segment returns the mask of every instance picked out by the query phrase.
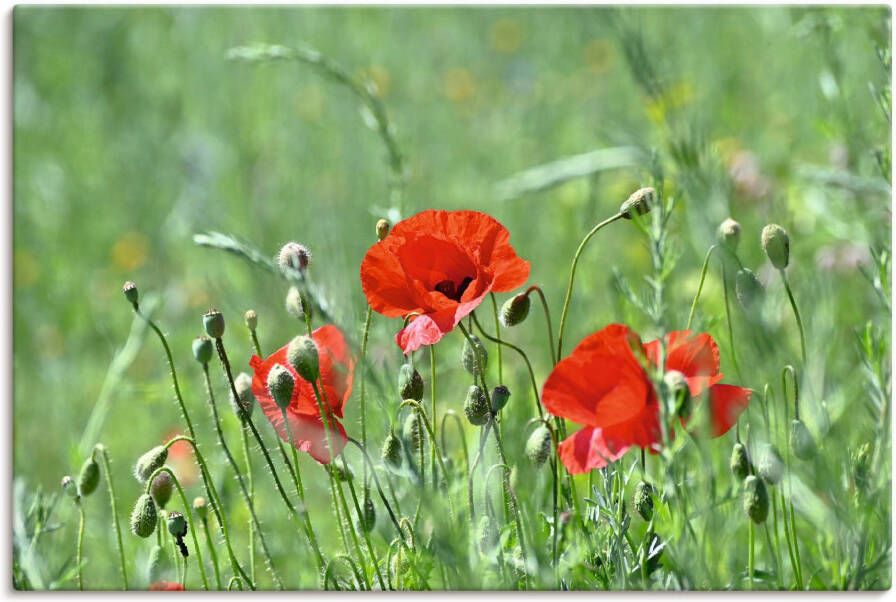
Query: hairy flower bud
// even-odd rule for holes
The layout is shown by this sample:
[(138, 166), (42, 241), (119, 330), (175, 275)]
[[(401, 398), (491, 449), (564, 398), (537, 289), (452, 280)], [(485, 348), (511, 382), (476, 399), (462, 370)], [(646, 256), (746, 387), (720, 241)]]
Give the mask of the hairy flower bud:
[(690, 389), (684, 374), (679, 371), (673, 370), (669, 370), (664, 374), (663, 382), (668, 394), (671, 405), (670, 409), (672, 414), (685, 419), (689, 418), (691, 413), (692, 407)]
[(290, 286), (285, 299), (285, 308), (288, 314), (293, 317), (300, 320), (304, 319), (305, 315), (304, 313), (301, 294), (298, 288), (294, 286)]
[(403, 460), (401, 442), (395, 434), (390, 431), (383, 443), (381, 451), (381, 457), (385, 464), (394, 471), (398, 471), (401, 469)]
[(402, 429), (402, 437), (408, 443), (410, 450), (414, 453), (419, 453), (425, 442), (426, 436), (425, 429), (422, 418), (418, 412), (414, 410), (407, 415), (404, 421)]
[(234, 378), (234, 385), (237, 395), (235, 398), (232, 391), (230, 397), (231, 405), (234, 412), (241, 421), (247, 419), (251, 416), (257, 400), (252, 392), (252, 377), (245, 372), (241, 372)]
[(80, 498), (77, 485), (72, 477), (67, 475), (62, 478), (60, 485), (64, 493), (68, 496), (75, 500), (79, 500)]
[(484, 392), (477, 385), (471, 385), (468, 390), (464, 405), (464, 412), (469, 422), (474, 425), (479, 426), (483, 425), (488, 421), (490, 414), (490, 409), (488, 400)]
[(287, 242), (281, 249), (278, 255), (278, 266), (283, 273), (287, 274), (291, 271), (305, 272), (311, 260), (312, 256), (307, 247), (296, 242)]
[(749, 475), (744, 479), (743, 504), (744, 511), (755, 524), (761, 524), (767, 519), (769, 508), (769, 500), (767, 490), (762, 480), (753, 475)]
[(543, 423), (532, 432), (527, 440), (525, 447), (525, 454), (530, 461), (537, 467), (541, 466), (546, 462), (550, 455), (552, 447), (552, 439), (550, 431)]
[(151, 449), (142, 455), (138, 460), (134, 469), (134, 476), (139, 482), (144, 483), (148, 480), (154, 471), (162, 467), (167, 459), (168, 455), (168, 448), (162, 445), (160, 445)]
[(523, 292), (505, 301), (501, 308), (500, 315), (500, 321), (506, 327), (514, 326), (523, 322), (526, 318), (529, 312), (531, 304), (529, 296)]
[(291, 373), (283, 366), (279, 364), (275, 364), (268, 373), (267, 386), (272, 398), (280, 409), (284, 410), (289, 407), (295, 386), (295, 381)]
[(640, 481), (636, 487), (633, 504), (639, 515), (646, 521), (650, 521), (653, 515), (654, 504), (653, 497), (653, 487), (645, 481)]
[(362, 505), (362, 511), (358, 518), (358, 525), (362, 532), (368, 533), (372, 531), (376, 523), (376, 512), (374, 503), (369, 494), (365, 493)]
[(138, 305), (139, 297), (139, 292), (135, 283), (131, 281), (126, 281), (122, 287), (122, 291), (127, 301), (136, 307)]
[(730, 468), (734, 476), (741, 481), (749, 475), (750, 469), (750, 464), (746, 448), (743, 444), (738, 442), (733, 445), (730, 461)]
[(376, 230), (377, 240), (381, 241), (386, 238), (391, 228), (390, 223), (385, 219), (379, 219), (376, 224)]
[(498, 385), (493, 390), (491, 396), (491, 409), (493, 413), (497, 413), (506, 406), (511, 395), (510, 389), (503, 385)]
[(245, 324), (248, 330), (255, 331), (257, 327), (258, 319), (256, 311), (252, 309), (250, 309), (245, 312), (244, 317)]
[(207, 365), (211, 360), (213, 355), (214, 347), (212, 340), (204, 335), (193, 340), (192, 345), (192, 351), (195, 359), (202, 365)]
[(166, 470), (158, 474), (153, 480), (150, 489), (151, 494), (155, 502), (158, 507), (164, 509), (172, 495), (174, 487), (172, 477)]
[(205, 498), (200, 496), (195, 498), (192, 503), (193, 510), (200, 520), (205, 520), (207, 516), (208, 511), (207, 504)]
[(130, 527), (132, 532), (136, 535), (143, 538), (147, 538), (154, 532), (158, 518), (155, 504), (152, 498), (149, 494), (142, 494), (138, 499), (132, 511), (130, 519)]
[(813, 457), (816, 451), (816, 446), (813, 437), (804, 422), (798, 418), (791, 421), (791, 427), (789, 435), (789, 444), (794, 455), (801, 460), (807, 460)]
[(656, 197), (656, 192), (654, 188), (650, 187), (646, 187), (637, 190), (631, 194), (627, 200), (620, 205), (619, 213), (626, 219), (632, 219), (633, 214), (644, 215), (650, 211)]
[(401, 366), (399, 373), (398, 381), (399, 393), (402, 399), (411, 399), (419, 402), (423, 399), (424, 389), (424, 382), (418, 371), (412, 366), (406, 363)]
[(762, 229), (761, 240), (762, 248), (775, 268), (782, 270), (787, 267), (789, 260), (790, 245), (789, 236), (786, 230), (777, 224), (768, 224)]
[(741, 306), (746, 310), (751, 310), (759, 304), (764, 296), (764, 289), (759, 280), (753, 272), (746, 268), (740, 268), (736, 274), (735, 279), (735, 290), (736, 296)]
[(95, 491), (99, 483), (100, 477), (100, 471), (99, 466), (92, 454), (82, 466), (78, 479), (78, 490), (81, 496), (89, 496)]
[(205, 331), (208, 336), (214, 339), (218, 339), (223, 336), (225, 329), (225, 322), (223, 314), (218, 309), (210, 309), (207, 313), (203, 315), (203, 326)]
[(721, 223), (717, 233), (719, 242), (724, 245), (732, 251), (736, 251), (740, 241), (741, 227), (738, 222), (730, 218), (728, 218)]
[(319, 355), (317, 347), (313, 339), (306, 335), (302, 335), (294, 338), (290, 343), (287, 349), (287, 359), (299, 375), (305, 380), (311, 383), (315, 382), (320, 376), (319, 365)]
[(769, 444), (763, 444), (760, 449), (757, 455), (756, 466), (756, 471), (762, 479), (772, 485), (777, 484), (783, 478), (784, 466), (779, 453), (773, 445)]
[[(472, 334), (465, 340), (462, 353), (462, 363), (464, 368), (475, 377), (479, 375), (479, 369), (485, 370), (488, 363), (488, 354), (486, 349), (479, 338)], [(477, 354), (479, 359), (477, 360)]]
[(174, 511), (168, 513), (167, 520), (167, 528), (169, 533), (175, 537), (183, 537), (187, 535), (188, 529), (188, 525), (182, 513)]

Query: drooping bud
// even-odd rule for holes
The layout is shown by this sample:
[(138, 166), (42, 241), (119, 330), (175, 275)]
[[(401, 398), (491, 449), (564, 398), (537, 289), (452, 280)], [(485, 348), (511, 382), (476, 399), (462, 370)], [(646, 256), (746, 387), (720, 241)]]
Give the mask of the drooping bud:
[(377, 240), (381, 241), (386, 238), (391, 228), (390, 223), (385, 219), (379, 219), (376, 224), (376, 230)]
[(633, 215), (644, 215), (650, 211), (656, 197), (656, 192), (654, 188), (650, 187), (646, 187), (637, 190), (629, 196), (629, 198), (620, 206), (619, 213), (626, 219), (632, 219)]
[(526, 318), (530, 310), (531, 302), (528, 295), (524, 293), (520, 293), (504, 302), (501, 308), (500, 317), (501, 324), (508, 327), (514, 326), (523, 322)]
[(182, 513), (174, 511), (168, 512), (167, 521), (167, 528), (169, 533), (175, 537), (185, 537), (188, 531), (188, 525)]
[(372, 531), (376, 523), (376, 512), (374, 503), (369, 494), (365, 494), (362, 505), (362, 510), (361, 514), (358, 518), (358, 526), (363, 532), (368, 533)]
[(202, 365), (207, 365), (211, 360), (213, 355), (214, 347), (212, 340), (204, 335), (193, 340), (192, 347), (192, 351), (195, 359)]
[(669, 370), (664, 374), (663, 383), (667, 390), (671, 406), (670, 409), (673, 415), (686, 419), (690, 416), (692, 408), (690, 390), (684, 374), (679, 371), (673, 370)]
[(483, 425), (489, 420), (490, 414), (490, 409), (488, 399), (482, 390), (477, 385), (471, 385), (468, 390), (464, 405), (464, 412), (469, 422), (474, 425), (479, 426)]
[(266, 384), (273, 399), (279, 408), (283, 410), (289, 407), (295, 386), (295, 381), (291, 373), (283, 366), (279, 364), (275, 364), (269, 372)]
[(636, 487), (633, 503), (635, 508), (640, 516), (646, 521), (650, 521), (653, 515), (654, 504), (653, 497), (653, 488), (648, 482), (641, 480)]
[(283, 273), (287, 274), (291, 271), (305, 272), (312, 258), (310, 251), (305, 246), (295, 242), (287, 242), (281, 249), (278, 255), (278, 265)]
[(418, 371), (412, 366), (406, 363), (401, 366), (399, 373), (398, 381), (399, 393), (402, 399), (411, 399), (419, 402), (423, 399), (424, 389), (424, 382)]
[(394, 433), (390, 431), (383, 443), (381, 451), (381, 458), (388, 467), (397, 472), (401, 469), (403, 460), (401, 443), (398, 437)]
[(500, 540), (500, 535), (491, 517), (486, 513), (480, 518), (477, 530), (477, 538), (481, 554), (486, 557), (490, 557), (494, 551)]
[(134, 306), (138, 306), (139, 296), (139, 292), (135, 283), (131, 281), (126, 281), (122, 287), (122, 291), (126, 299), (130, 303)]
[(718, 229), (718, 239), (720, 243), (724, 245), (733, 252), (736, 251), (740, 241), (741, 227), (739, 223), (731, 218), (728, 218), (721, 223)]
[(163, 471), (158, 474), (154, 479), (150, 487), (151, 494), (158, 507), (164, 509), (172, 495), (174, 486), (170, 473)]
[(147, 580), (151, 583), (161, 580), (168, 569), (168, 560), (161, 547), (155, 544), (150, 553), (147, 565)]
[(777, 224), (768, 224), (762, 229), (761, 240), (762, 248), (775, 268), (782, 270), (787, 267), (789, 260), (790, 243), (788, 234), (786, 230)]
[(511, 395), (510, 389), (503, 385), (498, 385), (493, 390), (491, 396), (491, 408), (493, 413), (497, 413), (506, 406)]
[(738, 442), (733, 445), (730, 461), (730, 468), (734, 476), (740, 481), (744, 480), (749, 475), (750, 469), (750, 465), (746, 447), (741, 443)]
[(80, 496), (79, 494), (77, 485), (72, 477), (67, 475), (62, 478), (60, 485), (64, 493), (69, 497), (75, 500), (79, 500)]
[(78, 479), (78, 490), (81, 496), (88, 496), (94, 492), (99, 484), (100, 476), (100, 471), (99, 466), (92, 454), (82, 466)]
[(199, 519), (204, 521), (207, 517), (208, 510), (206, 501), (204, 497), (199, 496), (195, 498), (192, 503), (192, 507), (195, 513)]
[(866, 489), (869, 483), (869, 476), (872, 451), (871, 444), (867, 442), (861, 445), (852, 455), (851, 461), (852, 465), (852, 471), (856, 487), (861, 490)]
[(784, 466), (779, 453), (773, 445), (769, 444), (763, 444), (759, 451), (756, 463), (756, 471), (762, 479), (772, 485), (777, 484), (783, 478)]
[(764, 289), (761, 283), (755, 274), (747, 268), (740, 268), (736, 274), (735, 279), (735, 288), (736, 296), (741, 306), (746, 310), (751, 310), (759, 304), (764, 296)]
[(302, 335), (294, 338), (290, 343), (287, 349), (287, 359), (299, 375), (305, 380), (313, 383), (320, 377), (319, 364), (319, 356), (317, 347), (313, 339), (306, 335)]
[(154, 471), (163, 466), (168, 456), (168, 448), (162, 445), (160, 445), (151, 449), (142, 455), (138, 460), (134, 469), (134, 476), (139, 482), (144, 483), (148, 480)]
[(402, 433), (403, 438), (409, 444), (411, 452), (419, 453), (425, 442), (426, 437), (425, 428), (420, 414), (416, 411), (411, 411), (406, 417), (403, 424)]
[(744, 511), (755, 524), (761, 524), (767, 519), (769, 508), (769, 500), (767, 490), (762, 480), (753, 475), (749, 475), (744, 479), (743, 504)]
[(527, 440), (525, 447), (525, 453), (528, 459), (532, 462), (534, 466), (539, 467), (543, 465), (550, 455), (552, 447), (552, 439), (550, 431), (543, 423), (533, 431)]
[(214, 339), (218, 339), (223, 336), (225, 329), (225, 322), (223, 314), (218, 309), (210, 309), (207, 313), (203, 315), (203, 326), (205, 331), (208, 336)]
[(252, 392), (252, 377), (245, 372), (241, 372), (234, 378), (234, 387), (238, 396), (233, 397), (233, 392), (231, 392), (231, 405), (234, 412), (241, 421), (249, 418), (252, 414), (257, 400)]
[[(462, 353), (462, 363), (464, 368), (475, 377), (479, 375), (479, 369), (485, 370), (488, 363), (488, 353), (481, 341), (476, 335), (471, 334), (465, 340)], [(479, 359), (477, 360), (477, 354)]]
[(794, 455), (801, 460), (807, 460), (815, 456), (816, 448), (813, 437), (804, 422), (798, 418), (791, 421), (791, 427), (789, 435), (789, 444)]
[(152, 498), (149, 494), (142, 494), (138, 499), (132, 511), (130, 519), (130, 527), (132, 532), (136, 535), (143, 538), (147, 538), (154, 532), (158, 518), (155, 504)]
[(257, 327), (258, 319), (256, 311), (252, 309), (250, 309), (245, 312), (244, 317), (245, 324), (248, 330), (255, 331)]
[(304, 319), (305, 315), (303, 309), (301, 293), (298, 288), (291, 285), (285, 298), (285, 308), (288, 314), (293, 317), (300, 320)]

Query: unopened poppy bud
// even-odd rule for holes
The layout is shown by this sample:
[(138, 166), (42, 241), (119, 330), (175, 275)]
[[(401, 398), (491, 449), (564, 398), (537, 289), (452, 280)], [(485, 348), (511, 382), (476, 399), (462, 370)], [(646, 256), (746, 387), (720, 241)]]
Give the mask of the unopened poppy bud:
[(256, 311), (252, 309), (250, 309), (245, 312), (244, 317), (245, 324), (248, 330), (255, 331), (257, 327), (258, 319)]
[(78, 500), (80, 497), (77, 485), (72, 477), (67, 475), (62, 478), (60, 485), (65, 494), (73, 499)]
[(718, 238), (719, 242), (727, 247), (732, 251), (736, 251), (740, 241), (741, 227), (738, 222), (730, 218), (728, 218), (721, 223), (718, 229)]
[(319, 365), (319, 355), (317, 347), (313, 339), (305, 335), (301, 335), (294, 338), (290, 343), (287, 349), (287, 359), (299, 375), (305, 380), (311, 383), (315, 382), (320, 376)]
[(730, 468), (734, 476), (741, 481), (747, 477), (750, 471), (749, 460), (746, 448), (742, 443), (737, 442), (733, 445), (730, 461)]
[(386, 238), (391, 228), (390, 223), (385, 219), (379, 219), (376, 224), (376, 230), (377, 240), (381, 241)]
[(282, 272), (287, 274), (291, 271), (305, 272), (312, 258), (310, 251), (305, 246), (295, 242), (287, 242), (281, 249), (278, 255), (278, 264)]
[(180, 512), (173, 511), (168, 513), (167, 520), (167, 528), (169, 533), (175, 537), (185, 537), (188, 531), (188, 524), (184, 517)]
[(468, 390), (464, 405), (464, 412), (469, 422), (474, 425), (479, 426), (483, 425), (489, 420), (490, 414), (490, 409), (488, 400), (483, 391), (477, 385), (471, 385)]
[(769, 444), (764, 444), (760, 449), (756, 462), (756, 471), (762, 479), (772, 485), (778, 484), (783, 477), (784, 466), (779, 453), (773, 445)]
[(195, 359), (202, 365), (207, 365), (212, 359), (214, 348), (212, 341), (209, 337), (203, 335), (193, 340), (192, 347), (192, 351)]
[[(472, 334), (465, 340), (462, 353), (462, 362), (463, 366), (468, 372), (474, 376), (478, 376), (480, 367), (483, 371), (486, 369), (488, 361), (488, 354), (486, 349), (479, 338)], [(479, 359), (477, 363), (477, 354)]]
[(100, 476), (100, 471), (99, 466), (92, 454), (82, 466), (78, 479), (78, 490), (81, 496), (88, 496), (94, 492), (99, 484)]
[(143, 538), (147, 538), (154, 532), (158, 518), (157, 513), (156, 506), (152, 497), (148, 494), (142, 494), (138, 499), (132, 511), (130, 519), (130, 527), (132, 532), (136, 535)]
[(762, 248), (775, 268), (782, 270), (787, 267), (789, 260), (790, 243), (788, 234), (785, 229), (776, 224), (768, 224), (762, 229), (761, 240)]
[(756, 524), (761, 524), (767, 519), (769, 508), (769, 500), (767, 490), (762, 480), (753, 475), (749, 475), (744, 480), (743, 503), (744, 510), (751, 520)]
[(168, 448), (162, 445), (153, 448), (148, 451), (139, 458), (134, 469), (134, 474), (139, 482), (144, 483), (148, 480), (154, 471), (162, 467), (167, 459), (168, 455)]
[(223, 314), (218, 309), (210, 309), (207, 313), (203, 315), (203, 326), (205, 331), (208, 336), (214, 339), (218, 339), (223, 336), (225, 329), (225, 322)]
[(869, 483), (869, 474), (872, 451), (870, 443), (866, 442), (859, 447), (853, 454), (851, 459), (853, 476), (856, 487), (862, 490), (866, 489)]
[(542, 424), (533, 431), (526, 442), (525, 449), (525, 453), (528, 459), (537, 467), (542, 466), (547, 460), (550, 455), (552, 446), (552, 439), (550, 431), (546, 426)]
[(656, 192), (654, 188), (650, 187), (646, 187), (635, 191), (629, 197), (620, 207), (619, 212), (624, 219), (631, 219), (634, 214), (643, 215), (649, 212), (655, 200)]
[(753, 309), (762, 299), (764, 295), (764, 289), (759, 280), (753, 272), (746, 268), (742, 268), (736, 273), (735, 280), (735, 288), (736, 296), (740, 304), (744, 309), (749, 310)]
[(424, 389), (424, 383), (422, 377), (414, 367), (409, 364), (403, 364), (400, 369), (398, 379), (399, 393), (402, 399), (411, 399), (419, 402), (423, 399)]
[(493, 390), (491, 396), (491, 408), (493, 413), (496, 413), (505, 407), (509, 400), (511, 393), (507, 387), (503, 385), (498, 385)]
[(170, 474), (166, 471), (162, 471), (154, 478), (150, 488), (151, 494), (158, 507), (164, 509), (171, 497), (173, 492), (173, 481)]
[(246, 420), (251, 416), (257, 400), (252, 392), (252, 377), (245, 372), (241, 372), (234, 378), (234, 387), (237, 394), (236, 398), (231, 391), (231, 405), (234, 412), (240, 420)]
[(272, 398), (280, 409), (284, 410), (289, 407), (295, 386), (295, 381), (291, 373), (283, 366), (279, 364), (275, 364), (269, 372), (267, 380), (267, 386)]
[(497, 546), (500, 540), (500, 535), (492, 519), (488, 514), (484, 514), (480, 519), (477, 530), (477, 537), (480, 551), (484, 556), (489, 557)]
[(293, 317), (300, 320), (304, 319), (305, 315), (303, 309), (301, 293), (297, 287), (291, 286), (288, 290), (285, 300), (285, 308), (288, 314)]
[(340, 457), (337, 458), (328, 465), (330, 472), (337, 481), (344, 482), (352, 481), (354, 478), (354, 473), (350, 466)]
[(671, 407), (672, 413), (677, 416), (685, 419), (690, 416), (692, 408), (690, 390), (686, 379), (682, 372), (671, 370), (665, 373), (663, 380), (664, 384), (667, 389), (672, 406)]
[(803, 421), (799, 419), (794, 419), (791, 423), (791, 427), (789, 435), (789, 443), (794, 454), (798, 459), (805, 460), (812, 458), (815, 454), (816, 448), (814, 440), (809, 430)]
[(163, 552), (163, 550), (160, 546), (156, 545), (152, 548), (147, 565), (147, 580), (152, 583), (160, 580), (164, 575), (168, 568), (167, 556)]
[(122, 291), (128, 302), (135, 306), (139, 305), (138, 304), (139, 298), (139, 292), (135, 283), (131, 281), (128, 281), (123, 284)]
[(206, 520), (208, 511), (206, 499), (200, 496), (193, 499), (192, 506), (195, 513), (201, 520)]
[(404, 439), (409, 445), (411, 450), (415, 453), (419, 453), (423, 446), (425, 441), (425, 428), (420, 414), (416, 411), (412, 411), (405, 418), (402, 429), (402, 435)]
[(635, 508), (640, 516), (646, 521), (650, 521), (653, 515), (654, 504), (653, 497), (653, 487), (645, 481), (640, 481), (636, 487), (633, 503)]
[(368, 533), (372, 531), (376, 523), (376, 511), (373, 501), (369, 495), (365, 495), (362, 505), (362, 511), (358, 519), (358, 525), (363, 532)]
[(395, 471), (400, 470), (402, 465), (402, 450), (400, 440), (390, 431), (383, 443), (381, 451), (381, 457), (386, 465)]
[(528, 295), (524, 293), (520, 293), (505, 301), (501, 308), (500, 317), (501, 323), (506, 327), (514, 326), (523, 322), (526, 318), (529, 312), (531, 302)]

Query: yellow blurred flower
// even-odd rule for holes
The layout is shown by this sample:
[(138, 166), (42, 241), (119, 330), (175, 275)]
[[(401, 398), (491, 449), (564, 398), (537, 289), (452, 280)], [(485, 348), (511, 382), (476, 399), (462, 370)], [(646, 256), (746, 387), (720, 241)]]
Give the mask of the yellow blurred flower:
[(595, 74), (602, 74), (609, 70), (613, 60), (613, 46), (609, 41), (602, 39), (596, 39), (589, 42), (585, 47), (583, 51), (584, 62), (590, 71)]
[(126, 233), (119, 238), (112, 247), (111, 256), (113, 264), (119, 268), (126, 271), (132, 271), (140, 267), (145, 263), (148, 253), (148, 239), (141, 233), (132, 231)]
[(462, 68), (457, 68), (446, 71), (443, 75), (442, 81), (444, 94), (451, 102), (460, 103), (470, 100), (475, 95), (475, 83), (470, 72)]
[(523, 38), (523, 32), (521, 26), (515, 19), (507, 18), (503, 18), (496, 21), (492, 26), (490, 32), (490, 43), (495, 50), (502, 53), (509, 54), (516, 52), (521, 46)]
[(40, 267), (39, 263), (32, 253), (27, 250), (21, 249), (15, 251), (14, 258), (14, 284), (15, 288), (26, 288), (32, 286), (37, 280), (40, 273)]

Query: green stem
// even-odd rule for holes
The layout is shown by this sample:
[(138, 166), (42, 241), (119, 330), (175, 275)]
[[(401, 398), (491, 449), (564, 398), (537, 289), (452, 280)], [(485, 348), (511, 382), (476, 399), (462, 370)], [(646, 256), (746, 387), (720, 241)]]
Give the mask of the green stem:
[[(435, 345), (429, 345), (430, 359), (430, 374), (431, 412), (432, 428), (430, 433), (431, 443), (430, 447), (431, 455), (431, 475), (434, 489), (438, 489), (438, 476), (436, 470), (436, 458), (437, 454), (436, 447), (436, 436), (435, 425), (437, 424), (436, 407), (436, 368)], [(449, 475), (443, 471), (443, 476), (447, 482)], [(439, 458), (439, 462), (441, 465), (441, 454), (438, 454)]]
[(98, 446), (99, 455), (106, 475), (107, 488), (110, 501), (111, 513), (113, 526), (116, 536), (116, 540), (124, 591), (129, 589), (124, 551), (120, 525), (116, 508), (117, 504), (112, 479), (112, 474), (107, 449), (103, 446)]
[[(386, 585), (379, 567), (379, 562), (376, 556), (375, 551), (368, 530), (364, 528), (359, 528), (364, 539), (376, 574), (382, 590), (386, 591)], [(363, 511), (360, 506), (352, 478), (347, 479), (351, 497), (355, 508), (356, 515), (360, 521), (363, 516)], [(344, 454), (343, 459), (344, 462)]]
[(725, 267), (723, 263), (722, 270), (723, 296), (724, 298), (725, 310), (728, 332), (729, 342), (732, 360), (736, 372), (738, 376), (739, 382), (743, 382), (742, 374), (738, 363), (733, 332), (733, 328), (729, 303), (729, 296), (727, 275)]
[(781, 275), (790, 304), (794, 313), (798, 328), (800, 337), (801, 350), (801, 354), (803, 365), (805, 366), (807, 359), (805, 336), (803, 323), (785, 271), (784, 270), (780, 270)]
[(749, 528), (748, 543), (749, 547), (748, 556), (748, 587), (751, 591), (753, 589), (754, 569), (754, 549), (755, 545), (754, 536), (754, 525), (751, 519), (749, 522)]
[[(360, 395), (362, 444), (366, 446), (367, 442), (367, 431), (366, 426), (367, 422), (366, 403), (366, 359), (368, 340), (372, 316), (372, 308), (368, 305), (367, 307), (360, 348), (360, 359), (359, 363), (361, 367), (360, 373)], [(365, 463), (364, 467), (363, 482), (367, 484), (367, 466)]]
[(686, 330), (690, 330), (691, 328), (697, 304), (703, 289), (704, 284), (708, 269), (708, 266), (711, 255), (718, 246), (714, 244), (709, 249), (706, 255), (702, 266), (698, 288), (694, 298), (692, 302), (686, 327)]
[(80, 499), (76, 500), (76, 502), (79, 514), (79, 524), (77, 542), (77, 556), (76, 560), (77, 564), (77, 578), (79, 591), (83, 591), (83, 543), (85, 528), (85, 513)]
[(498, 375), (498, 383), (503, 385), (503, 360), (502, 355), (501, 334), (497, 303), (493, 292), (489, 294), (491, 300), (496, 332), (496, 339), (498, 344), (497, 349)]
[[(240, 431), (243, 452), (246, 464), (246, 471), (249, 494), (250, 498), (254, 499), (255, 490), (252, 469), (251, 457), (249, 453), (248, 440), (248, 436), (245, 428), (241, 428)], [(255, 558), (255, 535), (254, 520), (250, 518), (248, 523), (249, 535), (249, 560), (250, 576), (253, 581), (256, 581)]]
[(557, 357), (555, 351), (555, 347), (551, 315), (548, 303), (542, 289), (537, 285), (532, 285), (526, 290), (525, 294), (528, 294), (533, 291), (537, 292), (544, 312), (547, 330), (548, 340), (548, 345), (550, 352), (552, 365), (556, 365), (557, 361)]
[(222, 584), (218, 558), (215, 545), (208, 527), (208, 521), (207, 517), (202, 517), (201, 520), (208, 550), (211, 558), (216, 582), (218, 590), (222, 589)]

